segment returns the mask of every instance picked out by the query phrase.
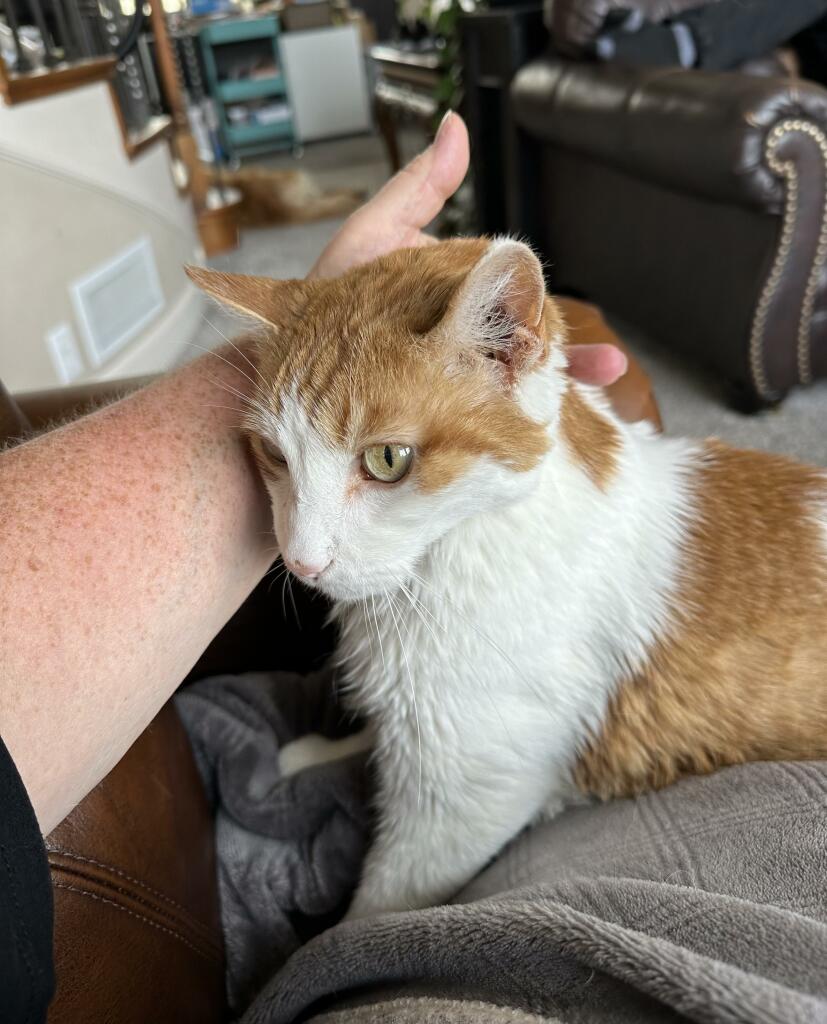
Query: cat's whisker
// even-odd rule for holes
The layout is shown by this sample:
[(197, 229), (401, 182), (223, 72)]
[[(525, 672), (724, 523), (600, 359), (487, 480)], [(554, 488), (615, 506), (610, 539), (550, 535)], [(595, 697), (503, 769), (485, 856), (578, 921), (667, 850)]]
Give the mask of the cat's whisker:
[(436, 644), (439, 644), (436, 635), (425, 618), (420, 607), (421, 602), (418, 601), (400, 578), (398, 585), (401, 591), (407, 598), (413, 610), (418, 616), (423, 625), (428, 631)]
[(231, 339), (203, 314), (202, 315), (204, 322), (209, 326), (243, 358), (253, 370), (263, 384), (268, 385), (267, 380), (259, 368), (235, 342)]
[(300, 632), (302, 628), (295, 601), (292, 585), (292, 574), (288, 572), (287, 575), (287, 582), (288, 592), (297, 626)]
[(242, 404), (264, 416), (269, 414), (267, 409), (263, 404), (253, 397), (245, 394), (225, 381), (221, 381), (213, 377), (208, 378), (210, 383), (239, 399)]
[[(464, 614), (448, 596), (439, 592), (413, 570), (409, 570), (409, 575), (444, 603), (468, 625), (473, 631), (478, 636), (500, 655), (509, 667), (519, 674), (518, 666), (495, 641), (477, 627), (475, 623)], [(545, 712), (553, 718), (545, 700), (540, 692), (533, 684), (530, 679), (525, 678), (525, 684), (532, 692)]]
[[(418, 614), (421, 620), (434, 638), (434, 642), (438, 643), (436, 636), (424, 618), (423, 611), (427, 613), (438, 626), (448, 635), (447, 627), (437, 619), (421, 599), (417, 598), (407, 586), (400, 579), (399, 584), (401, 590), (407, 596), (412, 607)], [(512, 749), (522, 757), (522, 750), (515, 742), (504, 720), (487, 684), (483, 683), (483, 690), (491, 705), (492, 709), (498, 718)], [(483, 682), (482, 677), (479, 682)]]
[(397, 619), (392, 597), (388, 592), (384, 596), (399, 639), (400, 646), (406, 666), (411, 692), (417, 733), (418, 753), (418, 778), (417, 807), (421, 806), (423, 768), (421, 730), (414, 684), (407, 653)]
[(208, 377), (209, 382), (216, 387), (237, 398), (245, 405), (251, 408), (257, 408), (257, 404), (254, 399), (228, 384), (226, 381), (221, 381), (213, 377)]
[(379, 625), (376, 607), (375, 597), (371, 593), (371, 599), (373, 611), (373, 616), (377, 635), (379, 642), (381, 658), (383, 667), (383, 671), (387, 671), (384, 648), (382, 638), (382, 632)]
[(411, 569), (409, 575), (438, 599), (442, 601), (467, 623), (481, 639), (488, 643), (506, 662), (512, 668), (517, 670), (517, 664), (502, 649), (495, 641), (479, 630), (475, 623), (466, 616), (446, 594), (441, 593)]
[(221, 405), (217, 405), (210, 403), (205, 403), (204, 408), (220, 410), (228, 411), (237, 414), (238, 412), (238, 408), (230, 407)]
[[(268, 593), (268, 597), (272, 590), (273, 586), (280, 580), (281, 580), (283, 575), (287, 570), (283, 568), (283, 571), (274, 576), (270, 583), (267, 593)], [(271, 572), (275, 570), (269, 570)]]
[(199, 350), (220, 360), (235, 370), (248, 380), (254, 387), (257, 386), (255, 380), (239, 366), (229, 360), (218, 352), (214, 350), (190, 341), (185, 343), (189, 347)]
[(371, 660), (373, 660), (373, 638), (368, 615), (367, 597), (362, 598), (363, 615), (365, 626), (365, 630), (368, 637), (368, 641), (370, 650)]

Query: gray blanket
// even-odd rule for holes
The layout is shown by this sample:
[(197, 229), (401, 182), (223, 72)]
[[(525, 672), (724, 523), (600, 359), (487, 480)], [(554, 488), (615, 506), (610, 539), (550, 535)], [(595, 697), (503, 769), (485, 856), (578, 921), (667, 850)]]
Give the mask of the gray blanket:
[(572, 809), (555, 821), (525, 832), (449, 906), (332, 927), (297, 950), (280, 970), (275, 970), (298, 945), (294, 910), (323, 915), (340, 905), (355, 880), (365, 832), (364, 765), (356, 759), (279, 781), (275, 753), (279, 743), (312, 728), (332, 733), (340, 718), (326, 674), (310, 678), (305, 697), (296, 677), (274, 675), (219, 679), (197, 685), (179, 699), (217, 808), (224, 922), (237, 1004), (268, 971), (274, 971), (244, 1016), (244, 1024), (279, 1024), (324, 1011), (324, 1021), (467, 1021), (661, 1022), (665, 1021), (827, 1023), (827, 763), (763, 764), (731, 768), (705, 778), (691, 779), (637, 800)]
[(342, 913), (359, 872), (367, 831), (364, 757), (315, 768), (283, 780), (278, 773), (278, 750), (290, 740), (313, 730), (335, 737), (347, 723), (338, 701), (334, 674), (328, 669), (306, 676), (280, 672), (215, 677), (187, 687), (176, 698), (177, 708), (187, 730), (215, 813), (219, 892), (227, 961), (227, 989), (231, 1008), (239, 1012), (309, 934), (322, 929), (331, 915)]

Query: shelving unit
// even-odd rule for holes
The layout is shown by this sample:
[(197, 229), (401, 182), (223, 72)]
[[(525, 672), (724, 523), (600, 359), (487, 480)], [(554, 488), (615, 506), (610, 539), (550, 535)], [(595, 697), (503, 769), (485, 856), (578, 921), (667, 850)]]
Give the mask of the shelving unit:
[[(280, 28), (276, 15), (268, 15), (226, 19), (204, 24), (199, 33), (208, 88), (216, 108), (225, 147), (231, 157), (236, 158), (293, 146), (295, 142), (292, 112), (282, 66), (279, 42)], [(248, 113), (247, 119), (236, 119), (234, 113), (243, 109)]]

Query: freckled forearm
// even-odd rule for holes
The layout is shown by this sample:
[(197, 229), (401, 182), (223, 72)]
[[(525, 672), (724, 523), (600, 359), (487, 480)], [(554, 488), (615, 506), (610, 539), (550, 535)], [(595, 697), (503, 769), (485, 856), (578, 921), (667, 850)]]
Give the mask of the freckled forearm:
[(253, 588), (275, 553), (267, 502), (237, 430), (240, 402), (227, 389), (240, 389), (244, 377), (211, 356), (204, 358), (133, 396), (0, 456), (0, 730), (28, 788), (43, 830), (48, 832), (118, 760), (172, 692), (212, 638)]

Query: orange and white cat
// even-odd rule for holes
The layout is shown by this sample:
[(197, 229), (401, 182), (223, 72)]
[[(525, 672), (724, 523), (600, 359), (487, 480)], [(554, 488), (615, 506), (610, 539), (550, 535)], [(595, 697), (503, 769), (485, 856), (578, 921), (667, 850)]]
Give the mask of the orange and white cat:
[[(255, 390), (245, 425), (272, 500), (275, 531), (287, 567), (333, 601), (351, 703), (371, 722), (378, 779), (377, 830), (349, 916), (432, 905), (450, 897), (526, 824), (586, 794), (607, 798), (661, 786), (683, 775), (747, 760), (827, 757), (827, 473), (773, 455), (734, 450), (720, 443), (669, 439), (617, 420), (599, 392), (575, 383), (566, 373), (566, 331), (534, 254), (520, 242), (471, 239), (398, 252), (332, 281), (278, 282), (194, 270), (193, 278), (213, 296), (262, 321)], [(329, 757), (336, 747), (310, 737), (285, 751), (285, 768)]]

